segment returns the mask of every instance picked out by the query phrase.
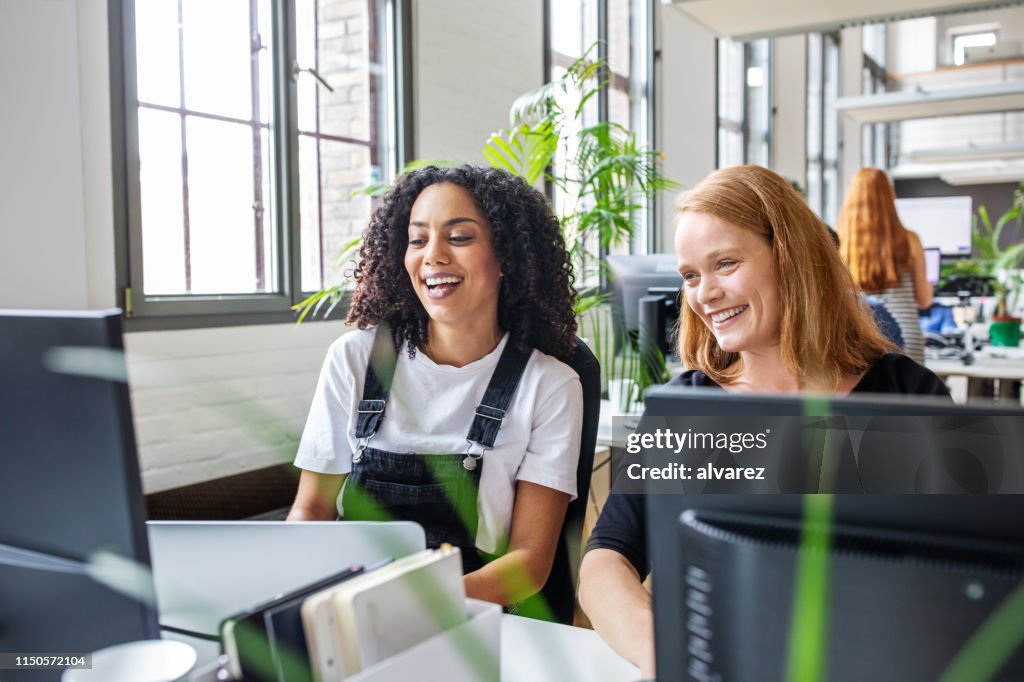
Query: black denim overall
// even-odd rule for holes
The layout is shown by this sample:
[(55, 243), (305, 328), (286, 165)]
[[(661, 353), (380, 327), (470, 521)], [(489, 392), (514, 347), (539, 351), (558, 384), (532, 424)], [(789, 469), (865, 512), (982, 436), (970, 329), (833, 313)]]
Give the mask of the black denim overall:
[(508, 406), (521, 378), (530, 355), (514, 350), (511, 343), (506, 344), (467, 434), (467, 452), (460, 454), (430, 454), (389, 452), (367, 446), (383, 420), (393, 378), (396, 356), (390, 331), (378, 327), (364, 381), (362, 399), (359, 403), (355, 435), (357, 443), (351, 470), (343, 487), (341, 504), (345, 520), (405, 520), (417, 522), (425, 529), (427, 547), (435, 548), (445, 543), (460, 547), (464, 573), (483, 567), (486, 559), (475, 547), (478, 524), (477, 499), (485, 452), (492, 448)]

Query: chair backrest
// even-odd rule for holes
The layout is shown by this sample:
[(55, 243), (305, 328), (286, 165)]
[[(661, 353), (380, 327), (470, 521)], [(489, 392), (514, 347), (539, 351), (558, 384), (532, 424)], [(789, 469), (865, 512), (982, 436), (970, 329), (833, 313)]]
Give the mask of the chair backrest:
[(577, 339), (576, 349), (568, 363), (580, 377), (583, 396), (583, 415), (579, 462), (577, 469), (577, 498), (569, 504), (549, 579), (540, 593), (546, 603), (547, 609), (521, 608), (518, 614), (536, 617), (546, 617), (564, 624), (572, 624), (574, 610), (576, 577), (581, 557), (581, 536), (589, 495), (600, 413), (601, 387), (600, 365), (592, 352), (581, 339)]

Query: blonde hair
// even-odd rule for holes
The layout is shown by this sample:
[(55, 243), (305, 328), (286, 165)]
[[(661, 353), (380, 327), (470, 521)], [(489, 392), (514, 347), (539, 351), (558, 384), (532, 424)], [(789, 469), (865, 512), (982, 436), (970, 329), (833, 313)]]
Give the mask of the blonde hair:
[(856, 173), (849, 184), (836, 226), (840, 239), (840, 254), (857, 285), (864, 291), (875, 292), (900, 285), (901, 275), (911, 268), (910, 246), (907, 231), (900, 221), (895, 206), (895, 194), (886, 174), (877, 168), (863, 168)]
[[(677, 203), (677, 217), (688, 211), (706, 213), (764, 237), (771, 247), (774, 271), (777, 275), (781, 310), (780, 329), (780, 348), (783, 364), (806, 386), (835, 388), (844, 376), (862, 373), (894, 347), (878, 330), (867, 303), (862, 300), (831, 239), (826, 225), (816, 216), (803, 199), (782, 177), (761, 166), (743, 165), (714, 171), (693, 189), (681, 195)], [(695, 312), (684, 304), (680, 313), (679, 354), (688, 367), (701, 370), (718, 384), (728, 384), (740, 377), (739, 354), (722, 350), (711, 331)]]

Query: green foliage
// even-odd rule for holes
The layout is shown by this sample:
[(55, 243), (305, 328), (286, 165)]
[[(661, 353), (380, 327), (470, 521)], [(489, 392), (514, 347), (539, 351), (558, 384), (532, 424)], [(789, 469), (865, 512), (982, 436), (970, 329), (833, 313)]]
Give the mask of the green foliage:
[(943, 276), (958, 275), (990, 276), (994, 292), (998, 299), (996, 316), (1005, 316), (1015, 309), (1024, 285), (1019, 269), (1024, 261), (1024, 243), (1019, 242), (1005, 249), (1000, 246), (1000, 241), (1006, 227), (1012, 223), (1018, 236), (1024, 219), (1024, 182), (1013, 192), (1013, 204), (993, 223), (985, 206), (979, 206), (973, 222), (972, 246), (976, 257), (958, 261), (943, 268)]

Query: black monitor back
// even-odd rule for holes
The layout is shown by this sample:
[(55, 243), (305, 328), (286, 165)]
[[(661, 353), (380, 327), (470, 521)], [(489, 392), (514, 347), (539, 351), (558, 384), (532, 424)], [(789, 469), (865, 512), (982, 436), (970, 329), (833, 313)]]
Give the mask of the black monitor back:
[[(66, 566), (88, 561), (99, 550), (107, 550), (149, 568), (144, 506), (127, 382), (109, 374), (123, 373), (123, 346), (119, 311), (98, 312), (0, 311), (0, 520), (0, 547), (0, 591), (0, 652), (42, 652), (87, 653), (109, 645), (158, 636), (155, 614), (149, 607), (80, 573), (43, 570), (39, 565), (50, 565), (42, 555), (54, 558), (52, 564)], [(21, 672), (15, 679), (36, 680), (58, 679), (58, 671)], [(34, 567), (16, 566), (19, 549), (40, 554), (19, 556)]]
[[(834, 496), (827, 634), (827, 680), (936, 679), (967, 639), (1024, 577), (1024, 495), (891, 495), (853, 494)], [(647, 533), (652, 562), (658, 679), (672, 681), (711, 679), (766, 682), (785, 679), (796, 568), (796, 544), (806, 498), (796, 494), (651, 494), (647, 496)], [(646, 417), (735, 417), (739, 425), (748, 417), (805, 415), (809, 403), (800, 397), (758, 396), (660, 388), (648, 393)], [(1024, 412), (1014, 408), (972, 407), (900, 396), (818, 400), (813, 409), (839, 416), (978, 417), (986, 414), (1014, 421), (1008, 431), (1024, 435)], [(1024, 650), (1018, 649), (994, 680), (1024, 679)]]

